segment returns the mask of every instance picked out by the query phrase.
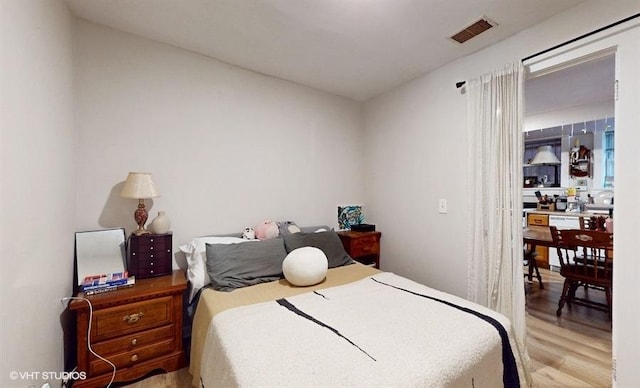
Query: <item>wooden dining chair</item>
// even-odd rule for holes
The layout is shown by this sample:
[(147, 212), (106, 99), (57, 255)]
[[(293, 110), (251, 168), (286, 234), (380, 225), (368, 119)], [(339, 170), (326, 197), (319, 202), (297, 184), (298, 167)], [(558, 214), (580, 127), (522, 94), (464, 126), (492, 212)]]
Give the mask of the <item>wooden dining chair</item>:
[(590, 217), (580, 216), (579, 219), (579, 226), (581, 230), (591, 230)]
[(524, 274), (524, 277), (527, 277), (529, 281), (532, 281), (533, 276), (534, 272), (536, 277), (538, 280), (540, 289), (544, 289), (544, 287), (537, 263), (536, 256), (537, 258), (537, 252), (534, 250), (525, 249), (523, 256), (523, 263), (527, 270)]
[(605, 231), (606, 229), (605, 225), (606, 217), (602, 216), (589, 216), (591, 217), (579, 216), (579, 225), (580, 229), (585, 230), (594, 230)]
[[(613, 249), (613, 235), (602, 231), (583, 230), (577, 229), (561, 230), (551, 225), (551, 232), (554, 243), (557, 248), (561, 267), (559, 272), (565, 279), (556, 314), (560, 317), (564, 305), (576, 304), (607, 312), (611, 320), (612, 271), (613, 261), (612, 253)], [(606, 297), (606, 304), (583, 298), (576, 297), (576, 290), (580, 285), (603, 290)]]
[[(579, 216), (579, 225), (581, 230), (592, 230), (605, 231), (604, 222), (604, 217), (594, 217), (596, 216), (589, 217)], [(581, 260), (585, 257), (588, 257), (588, 253), (585, 247), (583, 250), (583, 254), (573, 259), (576, 260)], [(601, 259), (599, 263), (602, 266), (604, 263)]]

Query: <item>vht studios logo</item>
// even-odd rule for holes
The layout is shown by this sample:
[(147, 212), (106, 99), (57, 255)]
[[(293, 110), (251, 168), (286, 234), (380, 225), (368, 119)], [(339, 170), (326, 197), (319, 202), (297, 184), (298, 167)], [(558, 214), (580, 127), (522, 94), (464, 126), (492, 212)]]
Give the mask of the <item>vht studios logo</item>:
[(73, 371), (69, 372), (63, 371), (12, 371), (8, 373), (11, 380), (36, 380), (40, 379), (45, 380), (56, 380), (65, 381), (70, 379), (73, 380), (82, 380), (86, 379), (86, 372), (82, 371), (83, 372)]

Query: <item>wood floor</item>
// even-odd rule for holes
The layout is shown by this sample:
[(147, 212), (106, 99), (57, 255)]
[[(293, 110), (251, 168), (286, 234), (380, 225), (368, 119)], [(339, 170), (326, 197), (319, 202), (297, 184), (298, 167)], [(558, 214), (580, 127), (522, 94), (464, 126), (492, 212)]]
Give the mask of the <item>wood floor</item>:
[[(560, 318), (556, 316), (557, 303), (562, 290), (563, 279), (557, 273), (541, 269), (545, 289), (540, 289), (537, 282), (528, 282), (525, 278), (525, 288), (527, 299), (528, 352), (531, 358), (531, 369), (534, 387), (611, 387), (611, 327), (606, 313), (579, 306), (565, 307)], [(171, 388), (180, 387), (189, 388), (191, 378), (187, 367), (176, 372), (156, 375), (126, 386), (130, 388)], [(589, 298), (604, 301), (603, 291), (588, 290)]]
[[(611, 360), (612, 356), (611, 345), (611, 324), (606, 313), (581, 306), (564, 307), (561, 317), (556, 317), (557, 304), (562, 291), (563, 278), (557, 273), (541, 269), (545, 289), (540, 290), (538, 283), (525, 281), (525, 288), (527, 303), (528, 350), (531, 360), (531, 371), (535, 387), (610, 387), (612, 383)], [(589, 299), (605, 303), (604, 292), (590, 289), (587, 292)], [(585, 293), (585, 289), (579, 289), (576, 295)]]

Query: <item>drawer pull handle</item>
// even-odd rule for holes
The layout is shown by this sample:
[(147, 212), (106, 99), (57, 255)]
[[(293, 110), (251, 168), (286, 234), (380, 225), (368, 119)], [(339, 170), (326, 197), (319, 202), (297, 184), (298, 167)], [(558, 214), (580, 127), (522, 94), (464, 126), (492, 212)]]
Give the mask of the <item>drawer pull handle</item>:
[(139, 319), (143, 317), (144, 314), (141, 312), (133, 314), (130, 315), (127, 315), (123, 317), (123, 321), (127, 321), (127, 323), (131, 324), (135, 323), (140, 320)]
[(137, 354), (135, 354), (131, 356), (130, 360), (133, 362), (134, 362), (138, 361), (139, 357)]
[(137, 345), (138, 341), (138, 340), (139, 339), (135, 338), (131, 340), (131, 345), (133, 346)]

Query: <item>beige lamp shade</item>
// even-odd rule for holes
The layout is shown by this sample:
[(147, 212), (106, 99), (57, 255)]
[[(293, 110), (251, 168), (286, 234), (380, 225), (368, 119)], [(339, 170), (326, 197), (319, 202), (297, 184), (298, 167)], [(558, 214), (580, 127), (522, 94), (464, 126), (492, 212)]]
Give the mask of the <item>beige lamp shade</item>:
[(125, 182), (120, 195), (126, 198), (143, 199), (159, 197), (159, 192), (151, 177), (151, 173), (139, 172), (130, 172)]
[(530, 164), (535, 165), (545, 165), (543, 164), (552, 165), (557, 165), (561, 164), (561, 162), (552, 151), (552, 146), (548, 145), (538, 147), (538, 151), (534, 158)]

